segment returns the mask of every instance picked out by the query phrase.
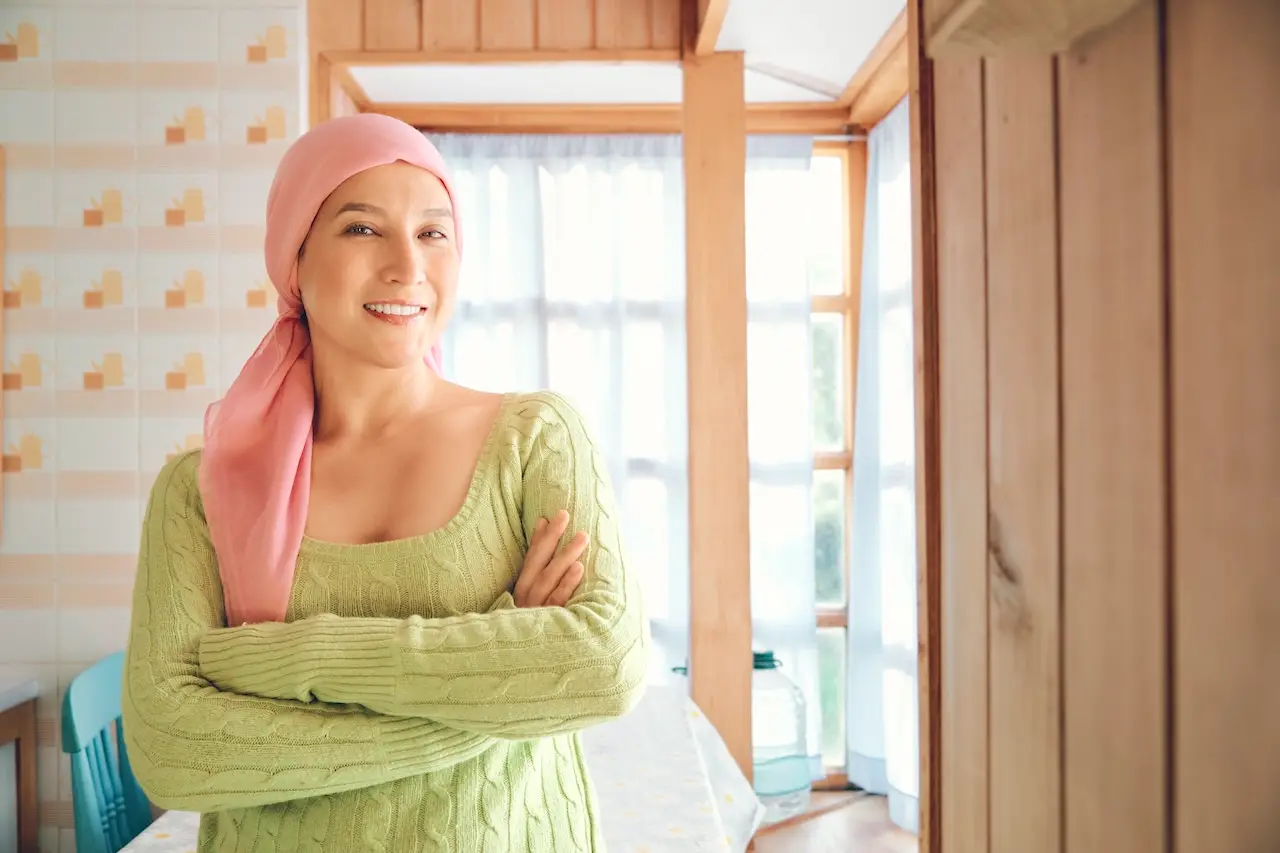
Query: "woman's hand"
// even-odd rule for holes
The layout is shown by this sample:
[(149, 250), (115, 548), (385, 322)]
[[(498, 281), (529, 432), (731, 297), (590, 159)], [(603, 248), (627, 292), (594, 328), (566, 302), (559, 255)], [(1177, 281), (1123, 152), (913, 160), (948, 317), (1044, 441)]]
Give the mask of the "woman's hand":
[(550, 520), (539, 518), (512, 595), (518, 608), (530, 608), (548, 606), (565, 606), (581, 582), (584, 574), (584, 566), (579, 560), (588, 543), (588, 535), (580, 531), (557, 553), (556, 546), (569, 524), (569, 513), (563, 510)]

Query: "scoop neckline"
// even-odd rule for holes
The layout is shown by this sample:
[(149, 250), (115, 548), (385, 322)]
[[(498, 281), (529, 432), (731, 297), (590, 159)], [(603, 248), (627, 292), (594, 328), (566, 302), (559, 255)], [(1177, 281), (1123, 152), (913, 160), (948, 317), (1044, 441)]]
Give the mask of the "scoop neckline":
[(443, 536), (447, 535), (469, 521), (479, 498), (479, 493), (493, 464), (494, 451), (501, 433), (508, 419), (508, 409), (518, 396), (517, 392), (502, 392), (497, 412), (489, 428), (476, 461), (464, 500), (460, 508), (443, 525), (419, 535), (369, 543), (343, 543), (315, 538), (304, 533), (300, 545), (300, 554), (332, 555), (356, 553), (376, 557), (420, 548)]

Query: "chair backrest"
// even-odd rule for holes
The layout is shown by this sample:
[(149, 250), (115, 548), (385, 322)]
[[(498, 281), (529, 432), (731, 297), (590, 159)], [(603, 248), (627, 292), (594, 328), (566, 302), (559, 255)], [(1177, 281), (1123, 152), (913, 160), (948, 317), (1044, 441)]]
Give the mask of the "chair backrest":
[(121, 715), (121, 691), (124, 654), (120, 652), (99, 660), (74, 678), (68, 687), (62, 703), (62, 749), (71, 759), (74, 822), (77, 853), (116, 853), (150, 824), (152, 819), (150, 804), (131, 771), (123, 738)]

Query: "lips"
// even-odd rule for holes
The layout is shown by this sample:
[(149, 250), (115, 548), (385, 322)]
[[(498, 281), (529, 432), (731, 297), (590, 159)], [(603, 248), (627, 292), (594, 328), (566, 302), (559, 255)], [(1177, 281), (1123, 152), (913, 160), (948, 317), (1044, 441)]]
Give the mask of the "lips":
[(403, 303), (384, 303), (371, 303), (364, 305), (366, 312), (376, 319), (394, 325), (404, 326), (427, 315), (428, 309), (423, 306)]

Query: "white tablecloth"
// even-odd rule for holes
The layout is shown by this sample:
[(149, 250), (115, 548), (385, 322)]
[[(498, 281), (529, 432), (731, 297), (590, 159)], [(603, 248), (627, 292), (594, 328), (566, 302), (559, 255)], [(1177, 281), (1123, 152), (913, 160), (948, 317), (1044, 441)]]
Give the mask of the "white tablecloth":
[[(654, 685), (633, 712), (626, 717), (588, 730), (582, 734), (589, 768), (597, 792), (608, 853), (675, 853), (699, 851), (741, 853), (760, 824), (764, 809), (713, 727), (680, 688)], [(189, 812), (167, 812), (120, 853), (195, 853), (199, 815)]]

